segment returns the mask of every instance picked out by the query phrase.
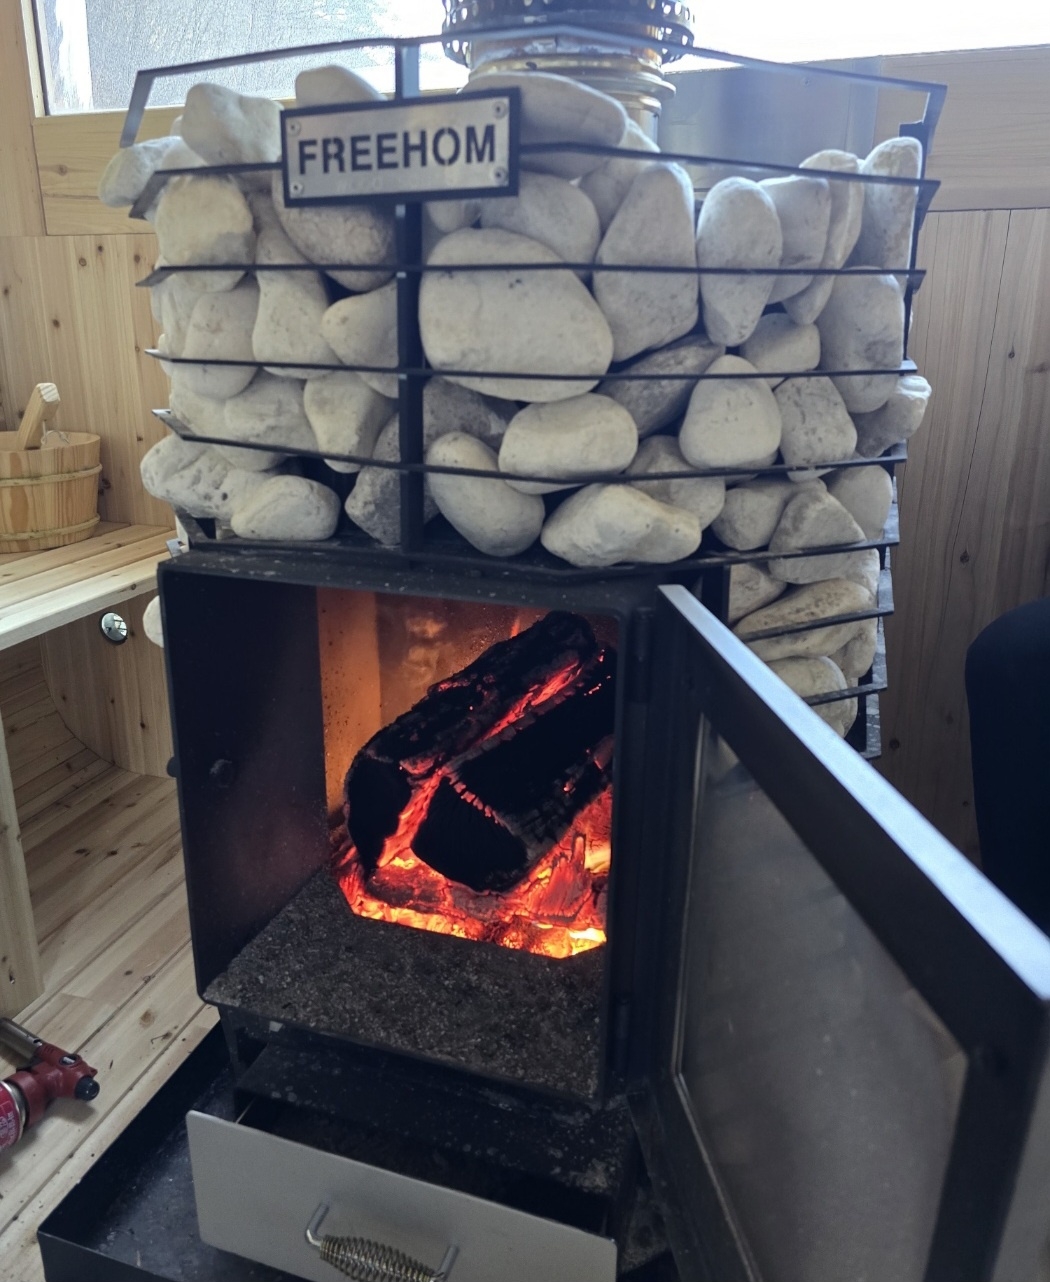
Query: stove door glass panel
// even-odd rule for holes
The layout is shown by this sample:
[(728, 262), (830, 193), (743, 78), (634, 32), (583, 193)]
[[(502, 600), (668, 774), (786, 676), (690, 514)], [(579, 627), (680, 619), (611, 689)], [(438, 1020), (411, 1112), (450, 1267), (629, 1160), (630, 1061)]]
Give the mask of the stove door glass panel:
[(967, 1063), (959, 1047), (767, 796), (740, 764), (725, 769), (731, 759), (722, 740), (707, 730), (701, 754), (700, 801), (686, 921), (678, 1066), (689, 1109), (766, 1282), (837, 1282), (859, 1278), (921, 1282), (929, 1251)]

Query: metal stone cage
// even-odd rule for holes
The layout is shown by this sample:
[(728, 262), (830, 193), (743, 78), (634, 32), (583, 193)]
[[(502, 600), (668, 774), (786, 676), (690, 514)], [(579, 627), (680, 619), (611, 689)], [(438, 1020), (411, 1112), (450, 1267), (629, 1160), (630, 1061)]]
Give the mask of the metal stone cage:
[[(440, 473), (564, 484), (566, 478), (433, 465), (424, 461), (423, 389), (433, 375), (574, 380), (592, 386), (596, 380), (697, 381), (696, 374), (633, 373), (629, 364), (589, 374), (430, 368), (425, 359), (418, 322), (419, 284), (428, 269), (423, 257), (421, 201), (395, 205), (396, 260), (389, 263), (221, 264), (162, 266), (138, 284), (153, 287), (175, 272), (388, 270), (397, 280), (398, 366), (209, 360), (168, 356), (152, 348), (147, 355), (172, 363), (285, 367), (316, 372), (377, 372), (397, 375), (400, 459), (394, 461), (267, 443), (236, 442), (238, 448), (275, 451), (301, 460), (304, 474), (321, 480), (344, 499), (354, 477), (325, 468), (324, 458), (398, 472), (400, 480), (400, 537), (396, 547), (380, 546), (345, 517), (333, 538), (322, 544), (296, 544), (300, 548), (396, 569), (424, 565), (447, 571), (522, 581), (572, 584), (638, 577), (690, 585), (720, 620), (727, 619), (729, 569), (734, 565), (768, 560), (768, 549), (739, 552), (721, 545), (708, 527), (694, 556), (666, 565), (620, 564), (601, 569), (579, 568), (562, 562), (537, 545), (512, 558), (496, 558), (476, 551), (441, 518), (424, 522), (424, 487), (427, 474)], [(916, 189), (917, 203), (909, 261), (889, 268), (709, 268), (599, 263), (443, 265), (440, 271), (568, 271), (821, 277), (850, 273), (893, 274), (905, 282), (905, 340), (913, 296), (926, 274), (915, 266), (919, 231), (939, 183), (925, 176), (925, 162), (947, 90), (943, 85), (870, 75), (836, 68), (770, 62), (693, 46), (685, 51), (670, 25), (672, 38), (662, 52), (666, 60), (691, 54), (718, 65), (750, 68), (773, 75), (820, 77), (881, 89), (925, 94), (923, 117), (899, 130), (922, 143), (922, 172), (918, 178), (898, 178), (809, 168), (742, 157), (662, 151), (659, 157), (717, 177), (743, 173), (759, 176), (801, 174), (834, 182), (894, 185)], [(144, 70), (137, 74), (121, 138), (121, 147), (135, 143), (153, 85), (159, 80), (265, 61), (366, 49), (387, 49), (393, 54), (396, 100), (420, 97), (420, 50), (438, 44), (454, 56), (455, 28), (450, 22), (444, 35), (339, 41)], [(876, 601), (870, 610), (750, 635), (748, 641), (893, 613), (888, 559), (898, 540), (895, 502), (882, 537), (863, 542), (798, 550), (777, 555), (802, 558), (877, 548), (883, 569)], [(141, 219), (170, 179), (181, 176), (262, 175), (282, 169), (280, 164), (236, 164), (157, 170), (130, 213)], [(886, 688), (881, 626), (879, 654), (868, 678), (844, 691), (808, 697), (810, 705), (855, 697), (862, 701), (854, 745), (874, 756), (878, 728), (863, 730), (865, 699)], [(233, 554), (288, 546), (215, 534), (210, 522), (181, 515), (192, 548)], [(574, 143), (520, 144), (520, 155), (561, 151), (640, 160), (652, 159), (651, 152)], [(907, 358), (897, 369), (762, 371), (765, 378), (846, 377), (917, 372)], [(809, 464), (815, 470), (881, 465), (891, 474), (908, 456), (902, 443), (876, 459), (860, 458)], [(705, 477), (742, 478), (739, 466), (645, 473), (646, 482)], [(195, 432), (165, 408), (154, 414), (180, 437), (208, 444), (230, 444), (230, 439)], [(503, 38), (526, 38), (534, 29), (501, 21), (489, 28), (471, 12), (470, 40), (490, 30)], [(639, 477), (601, 471), (572, 477), (573, 488), (594, 483), (628, 484)], [(779, 477), (798, 470), (798, 464), (776, 463), (746, 470), (747, 477)], [(544, 25), (543, 36), (594, 36), (583, 28), (558, 23)], [(637, 38), (604, 30), (601, 39), (610, 46), (636, 47)], [(704, 374), (699, 379), (741, 379), (740, 373)], [(699, 199), (712, 183), (694, 184)]]

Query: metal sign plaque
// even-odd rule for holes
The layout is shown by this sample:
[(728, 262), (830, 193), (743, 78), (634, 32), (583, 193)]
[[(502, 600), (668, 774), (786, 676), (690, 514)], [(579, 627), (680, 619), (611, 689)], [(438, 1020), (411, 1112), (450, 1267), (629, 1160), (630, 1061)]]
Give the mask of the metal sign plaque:
[(512, 89), (377, 103), (314, 106), (286, 109), (282, 114), (282, 163), (285, 204), (292, 206), (384, 201), (395, 202), (517, 194), (520, 90)]

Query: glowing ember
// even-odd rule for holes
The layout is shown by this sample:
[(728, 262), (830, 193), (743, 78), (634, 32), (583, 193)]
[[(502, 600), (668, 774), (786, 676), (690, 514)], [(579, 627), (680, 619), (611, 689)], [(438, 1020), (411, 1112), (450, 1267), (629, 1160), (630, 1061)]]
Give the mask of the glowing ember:
[[(434, 723), (450, 690), (493, 690), (482, 660), (432, 688), (426, 700), (392, 726), (395, 741), (409, 746), (394, 759), (404, 808), (390, 810), (389, 826), (349, 823), (369, 811), (377, 786), (385, 798), (392, 792), (381, 785), (391, 774), (357, 775), (357, 758), (348, 777), (347, 808), (349, 830), (366, 832), (372, 849), (366, 860), (345, 834), (333, 870), (352, 911), (363, 916), (562, 959), (604, 944), (613, 792), (607, 783), (614, 739), (601, 728), (608, 704), (614, 654), (598, 650), (585, 623), (585, 642), (577, 652), (564, 648), (530, 686), (521, 686), (495, 717), (479, 717), (474, 699), (452, 733), (461, 750), (450, 757), (444, 732), (424, 752), (416, 726)], [(506, 837), (523, 858), (512, 886), (481, 870), (488, 880), (474, 879), (472, 832), (485, 850)], [(522, 814), (535, 832), (552, 823), (547, 838), (527, 844), (504, 826)], [(551, 819), (530, 815), (521, 798), (545, 798)], [(575, 626), (575, 616), (551, 616), (547, 627)], [(366, 746), (358, 758), (366, 763), (379, 759), (379, 750)], [(506, 642), (490, 651), (506, 654)]]

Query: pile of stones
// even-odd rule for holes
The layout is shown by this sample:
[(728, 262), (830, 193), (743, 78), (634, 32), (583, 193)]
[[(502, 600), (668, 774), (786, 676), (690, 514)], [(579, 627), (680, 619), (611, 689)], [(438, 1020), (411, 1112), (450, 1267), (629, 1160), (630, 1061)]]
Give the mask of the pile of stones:
[[(697, 214), (692, 180), (631, 122), (618, 102), (575, 81), (541, 73), (486, 75), (484, 89), (520, 88), (523, 141), (621, 148), (623, 159), (584, 151), (525, 155), (518, 196), (430, 203), (417, 319), (431, 376), (424, 390), (424, 441), (427, 475), (424, 517), (442, 516), (474, 547), (495, 557), (515, 556), (537, 543), (573, 566), (606, 567), (625, 562), (673, 563), (696, 553), (706, 528), (729, 550), (770, 555), (732, 568), (731, 615), (740, 636), (874, 609), (880, 560), (876, 551), (819, 551), (880, 538), (892, 500), (891, 473), (873, 460), (916, 432), (931, 391), (924, 378), (896, 373), (904, 355), (906, 266), (910, 260), (917, 187), (849, 181), (849, 175), (918, 178), (922, 152), (914, 138), (891, 138), (863, 160), (842, 150), (816, 153), (793, 175), (756, 181), (734, 174), (712, 185)], [(173, 136), (124, 148), (109, 164), (99, 192), (107, 205), (133, 205), (156, 169), (205, 168), (168, 181), (147, 215), (156, 231), (160, 265), (181, 267), (152, 290), (174, 415), (193, 432), (229, 442), (213, 446), (172, 434), (149, 451), (141, 466), (150, 493), (247, 539), (318, 540), (333, 536), (342, 513), (380, 544), (396, 544), (400, 526), (398, 472), (367, 464), (399, 460), (396, 297), (394, 219), (378, 206), (287, 207), (278, 171), (219, 176), (206, 166), (274, 163), (280, 156), (280, 107), (202, 83), (191, 89)], [(871, 665), (876, 624), (871, 619), (753, 641), (753, 648), (803, 694), (848, 688)], [(379, 95), (345, 68), (325, 67), (298, 77), (297, 105), (368, 101)], [(359, 458), (329, 458), (333, 486), (302, 475), (296, 449)], [(826, 717), (843, 732), (850, 700), (826, 705)]]

